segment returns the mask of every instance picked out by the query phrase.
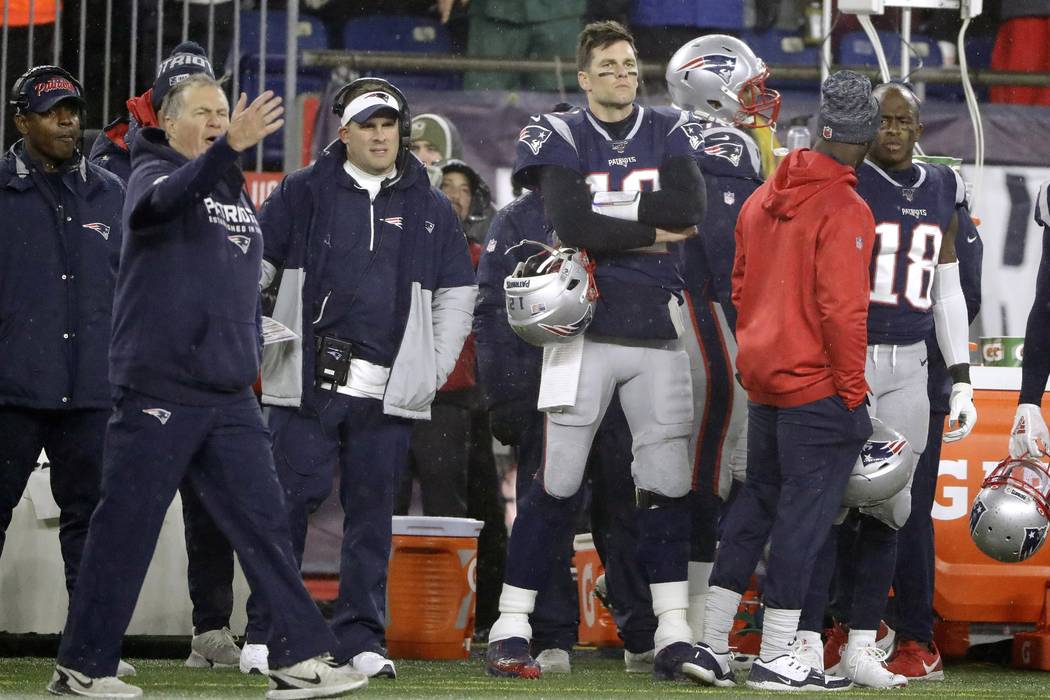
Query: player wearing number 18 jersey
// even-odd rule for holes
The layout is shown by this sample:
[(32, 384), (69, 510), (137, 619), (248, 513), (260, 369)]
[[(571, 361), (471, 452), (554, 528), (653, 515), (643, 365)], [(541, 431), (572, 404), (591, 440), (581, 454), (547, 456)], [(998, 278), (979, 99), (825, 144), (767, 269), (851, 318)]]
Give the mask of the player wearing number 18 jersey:
[[(870, 388), (870, 413), (906, 437), (913, 455), (911, 470), (926, 447), (929, 417), (926, 338), (935, 330), (938, 346), (953, 379), (949, 418), (953, 428), (944, 438), (950, 442), (967, 436), (976, 420), (969, 377), (968, 320), (955, 245), (960, 217), (968, 217), (963, 180), (947, 166), (914, 163), (911, 151), (922, 131), (917, 99), (907, 86), (892, 83), (879, 86), (873, 93), (880, 102), (881, 125), (867, 160), (857, 168), (858, 192), (871, 208), (876, 225), (876, 239), (871, 262), (866, 378)], [(874, 641), (888, 596), (896, 559), (897, 533), (911, 513), (911, 478), (906, 487), (890, 500), (853, 512), (844, 524), (834, 529), (821, 554), (800, 624), (800, 640), (817, 645), (832, 568), (837, 565), (837, 602), (848, 611), (849, 637), (838, 664), (828, 671), (848, 676), (858, 685), (878, 687), (903, 686), (908, 680), (887, 670)], [(836, 536), (851, 539), (839, 546), (839, 562), (835, 562)], [(834, 662), (840, 651), (833, 649), (829, 659)]]

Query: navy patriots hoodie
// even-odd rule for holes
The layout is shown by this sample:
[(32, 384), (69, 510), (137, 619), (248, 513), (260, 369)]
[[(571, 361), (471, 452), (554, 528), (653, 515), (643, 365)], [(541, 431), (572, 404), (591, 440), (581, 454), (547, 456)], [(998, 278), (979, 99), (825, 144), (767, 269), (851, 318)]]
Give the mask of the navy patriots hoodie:
[(189, 161), (168, 145), (163, 130), (145, 127), (137, 134), (131, 148), (132, 167), (123, 214), (125, 232), (115, 295), (110, 363), (111, 384), (179, 403), (191, 405), (216, 405), (249, 396), (258, 373), (261, 344), (258, 285), (262, 255), (262, 237), (253, 206), (243, 191), (243, 177), (236, 163), (239, 154), (222, 137), (198, 158)]

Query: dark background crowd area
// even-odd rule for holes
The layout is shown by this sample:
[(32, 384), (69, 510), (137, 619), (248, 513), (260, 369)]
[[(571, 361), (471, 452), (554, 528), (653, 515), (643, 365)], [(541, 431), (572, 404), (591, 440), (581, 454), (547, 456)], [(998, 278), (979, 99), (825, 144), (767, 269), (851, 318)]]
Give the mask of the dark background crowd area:
[[(715, 32), (738, 34), (750, 42), (761, 36), (798, 36), (809, 53), (766, 57), (768, 63), (811, 61), (821, 37), (814, 35), (813, 16), (820, 4), (803, 0), (746, 0), (697, 4), (690, 0), (451, 0), (447, 22), (441, 23), (441, 6), (433, 0), (304, 0), (300, 3), (301, 27), (324, 27), (300, 46), (341, 50), (403, 50), (398, 27), (410, 26), (404, 20), (418, 18), (434, 30), (433, 53), (491, 56), (492, 49), (470, 40), (471, 27), (484, 27), (490, 43), (500, 46), (514, 33), (542, 21), (572, 37), (588, 20), (616, 19), (632, 27), (642, 61), (663, 65), (678, 47), (695, 36)], [(159, 2), (139, 0), (136, 4), (138, 30), (134, 41), (137, 60), (134, 77), (130, 70), (132, 0), (112, 0), (110, 31), (106, 32), (106, 3), (101, 0), (66, 0), (62, 7), (60, 63), (77, 73), (80, 59), (80, 42), (84, 40), (84, 82), (88, 100), (86, 127), (95, 128), (125, 112), (124, 102), (131, 93), (139, 94), (149, 87), (154, 77)], [(571, 41), (556, 41), (566, 65), (561, 77), (542, 74), (435, 74), (435, 87), (451, 89), (490, 89), (538, 91), (576, 91)], [(189, 37), (207, 46), (211, 24), (212, 62), (233, 73), (233, 1), (188, 5)], [(241, 89), (256, 90), (258, 16), (263, 0), (243, 0), (239, 76)], [(956, 11), (913, 10), (912, 33), (936, 41), (954, 43), (961, 22)], [(1004, 3), (991, 0), (968, 30), (968, 40), (979, 47), (974, 57), (978, 67), (986, 67)], [(265, 4), (271, 26), (267, 54), (278, 61), (284, 58), (283, 36), (285, 1), (271, 0)], [(182, 0), (162, 0), (164, 16), (164, 56), (181, 39), (184, 7)], [(6, 82), (8, 87), (21, 71), (26, 51), (26, 27), (10, 26)], [(36, 25), (34, 64), (51, 62), (54, 25)], [(835, 13), (832, 42), (860, 29), (855, 17)], [(303, 67), (300, 71), (300, 92), (315, 91), (328, 76)], [(900, 9), (873, 18), (877, 27), (893, 36), (900, 30)], [(381, 18), (378, 31), (352, 32), (349, 25), (364, 18)], [(553, 58), (545, 50), (528, 47), (524, 57)], [(267, 67), (267, 88), (277, 81), (278, 65)], [(81, 38), (81, 3), (87, 2), (87, 30)], [(887, 45), (889, 54), (900, 49)]]

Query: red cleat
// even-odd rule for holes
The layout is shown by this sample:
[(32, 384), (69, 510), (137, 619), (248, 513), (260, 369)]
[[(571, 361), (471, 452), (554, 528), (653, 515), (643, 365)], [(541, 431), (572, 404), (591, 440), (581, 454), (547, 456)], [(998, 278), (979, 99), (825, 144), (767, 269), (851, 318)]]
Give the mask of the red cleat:
[(944, 680), (943, 661), (938, 649), (932, 641), (928, 644), (911, 640), (902, 640), (898, 646), (895, 654), (886, 665), (891, 672), (904, 676), (910, 680), (922, 680), (939, 681)]
[(541, 667), (529, 653), (529, 641), (518, 636), (489, 643), (486, 655), (486, 674), (497, 677), (536, 679), (542, 675)]
[(824, 667), (829, 675), (844, 675), (836, 673), (837, 669), (835, 667), (840, 663), (842, 654), (843, 647), (847, 644), (849, 631), (844, 625), (836, 621), (833, 626), (825, 631), (824, 660)]

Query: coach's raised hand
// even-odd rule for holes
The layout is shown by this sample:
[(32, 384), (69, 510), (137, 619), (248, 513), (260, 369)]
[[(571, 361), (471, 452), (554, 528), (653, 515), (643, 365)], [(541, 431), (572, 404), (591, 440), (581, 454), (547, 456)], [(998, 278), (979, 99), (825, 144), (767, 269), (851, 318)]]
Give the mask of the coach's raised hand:
[(264, 138), (278, 131), (284, 125), (282, 99), (268, 89), (247, 105), (247, 95), (242, 92), (234, 109), (227, 134), (227, 141), (232, 148), (238, 151), (244, 151), (255, 145)]

